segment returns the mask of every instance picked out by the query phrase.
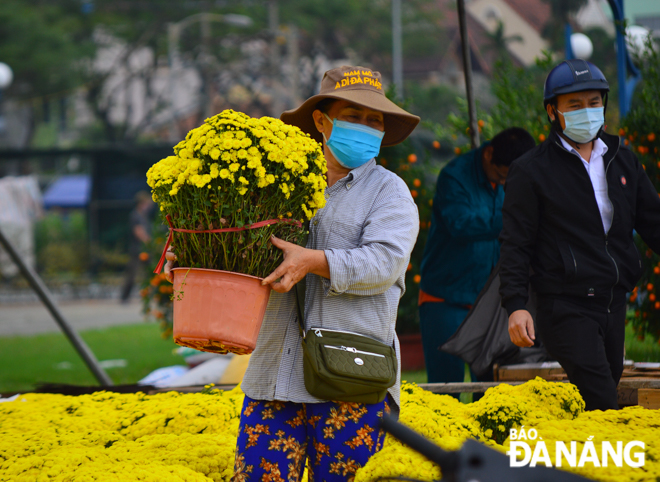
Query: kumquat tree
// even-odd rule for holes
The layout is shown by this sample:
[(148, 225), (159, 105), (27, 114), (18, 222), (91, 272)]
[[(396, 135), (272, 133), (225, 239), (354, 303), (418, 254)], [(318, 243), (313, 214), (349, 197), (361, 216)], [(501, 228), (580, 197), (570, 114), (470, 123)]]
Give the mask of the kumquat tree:
[[(618, 134), (624, 138), (624, 142), (637, 156), (656, 189), (660, 194), (660, 51), (649, 38), (646, 44), (646, 48), (637, 60), (644, 80), (637, 90), (632, 107), (623, 122)], [(648, 335), (654, 336), (660, 344), (660, 256), (653, 253), (638, 236), (637, 243), (643, 263), (644, 270), (640, 283), (630, 295), (629, 301), (635, 312), (629, 318), (639, 339), (643, 339)]]
[[(536, 64), (529, 68), (516, 67), (508, 60), (498, 60), (491, 88), (497, 102), (489, 113), (485, 114), (478, 108), (478, 128), (481, 140), (490, 139), (500, 131), (509, 127), (516, 126), (526, 129), (539, 143), (544, 141), (549, 133), (550, 125), (542, 108), (543, 82), (547, 73), (554, 64), (552, 57), (547, 51), (544, 56), (536, 60)], [(470, 150), (469, 137), (469, 122), (467, 100), (457, 98), (461, 112), (449, 114), (445, 123), (436, 125), (434, 129), (437, 138), (443, 143), (454, 146), (454, 154), (459, 155)]]

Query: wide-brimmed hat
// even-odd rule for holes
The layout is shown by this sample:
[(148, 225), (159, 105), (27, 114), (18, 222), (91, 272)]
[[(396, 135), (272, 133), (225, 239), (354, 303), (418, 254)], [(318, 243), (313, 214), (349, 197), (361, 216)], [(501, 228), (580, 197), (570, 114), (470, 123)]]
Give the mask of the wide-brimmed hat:
[(385, 96), (380, 73), (364, 67), (356, 66), (344, 66), (327, 71), (324, 75), (319, 94), (309, 98), (297, 109), (286, 111), (279, 117), (283, 122), (299, 127), (303, 132), (307, 133), (318, 142), (322, 142), (322, 135), (317, 129), (313, 120), (312, 113), (320, 101), (327, 98), (345, 100), (358, 105), (380, 111), (384, 114), (384, 134), (382, 146), (390, 146), (400, 143), (408, 137), (420, 121), (419, 117), (409, 113), (398, 106)]

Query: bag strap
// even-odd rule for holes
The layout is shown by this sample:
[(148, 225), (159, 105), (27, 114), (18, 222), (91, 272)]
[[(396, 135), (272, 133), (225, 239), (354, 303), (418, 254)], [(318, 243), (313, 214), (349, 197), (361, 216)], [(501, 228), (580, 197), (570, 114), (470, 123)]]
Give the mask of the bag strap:
[(304, 313), (304, 306), (306, 290), (306, 281), (304, 276), (294, 287), (294, 291), (296, 299), (297, 311), (297, 315), (299, 327), (301, 338), (305, 338)]
[[(293, 288), (296, 299), (297, 313), (300, 334), (302, 339), (305, 337), (304, 314), (304, 307), (306, 291), (306, 277), (303, 277)], [(303, 243), (306, 247), (308, 238), (310, 226), (310, 221), (306, 221), (303, 225), (305, 229), (303, 236)]]

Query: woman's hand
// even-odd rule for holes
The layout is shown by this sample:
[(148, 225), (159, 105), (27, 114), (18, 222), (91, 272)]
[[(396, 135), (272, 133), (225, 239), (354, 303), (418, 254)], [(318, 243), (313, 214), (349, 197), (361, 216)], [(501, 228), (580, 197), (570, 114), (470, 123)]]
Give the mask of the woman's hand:
[(269, 275), (262, 281), (262, 285), (271, 284), (272, 289), (277, 292), (283, 293), (287, 292), (308, 273), (312, 273), (329, 279), (330, 275), (329, 268), (324, 251), (318, 250), (308, 249), (272, 236), (271, 243), (278, 248), (283, 251), (284, 261)]

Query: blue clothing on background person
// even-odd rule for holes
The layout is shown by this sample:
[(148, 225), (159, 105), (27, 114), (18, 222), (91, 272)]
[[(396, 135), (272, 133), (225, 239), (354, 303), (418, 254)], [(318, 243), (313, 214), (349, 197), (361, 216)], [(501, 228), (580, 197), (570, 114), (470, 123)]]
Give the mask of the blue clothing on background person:
[[(433, 202), (432, 222), (421, 265), (420, 324), (426, 366), (429, 383), (448, 382), (462, 382), (464, 378), (464, 361), (458, 357), (440, 351), (439, 347), (449, 339), (461, 324), (499, 259), (499, 245), (498, 236), (502, 228), (502, 208), (504, 197), (503, 187), (498, 184), (493, 185), (486, 175), (482, 163), (482, 155), (489, 142), (485, 142), (478, 148), (470, 151), (452, 160), (440, 173)], [(436, 301), (426, 301), (432, 298)]]
[(499, 234), (502, 228), (502, 208), (505, 190), (499, 185), (493, 186), (486, 176), (482, 166), (482, 150), (490, 144), (486, 141), (481, 146), (454, 159), (443, 168), (438, 178), (433, 204), (432, 222), (425, 248), (421, 268), (421, 290), (448, 303), (460, 305), (469, 305), (473, 304), (499, 259)]

